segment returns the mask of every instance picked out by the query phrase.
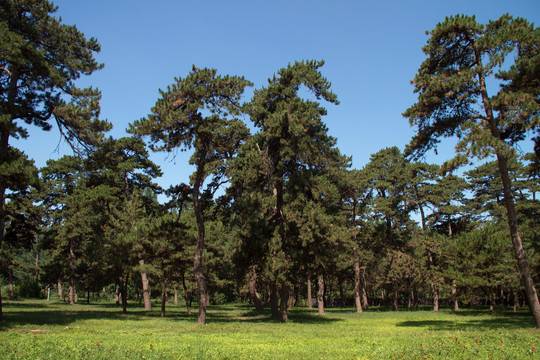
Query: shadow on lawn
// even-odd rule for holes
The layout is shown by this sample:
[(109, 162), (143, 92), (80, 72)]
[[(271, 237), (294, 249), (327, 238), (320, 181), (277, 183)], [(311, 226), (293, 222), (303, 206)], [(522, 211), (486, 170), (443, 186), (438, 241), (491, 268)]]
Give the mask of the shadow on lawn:
[(420, 327), (427, 328), (434, 331), (461, 330), (469, 328), (477, 329), (482, 328), (490, 330), (501, 329), (511, 330), (533, 328), (534, 324), (532, 316), (523, 316), (523, 314), (514, 314), (507, 316), (496, 316), (480, 318), (477, 317), (472, 319), (473, 314), (464, 313), (462, 314), (455, 314), (455, 321), (451, 320), (411, 320), (398, 323), (397, 326), (406, 327)]
[[(72, 306), (62, 303), (45, 304), (36, 303), (13, 302), (5, 305), (4, 317), (0, 322), (0, 331), (27, 326), (68, 326), (74, 322), (88, 320), (144, 320), (160, 318), (160, 306), (154, 306), (152, 311), (146, 312), (136, 305), (129, 306), (127, 313), (123, 313), (121, 308), (113, 304), (79, 304)], [(209, 306), (207, 314), (207, 322), (216, 324), (223, 323), (280, 323), (271, 317), (270, 309), (266, 309), (261, 313), (253, 310), (252, 306), (245, 306), (241, 305), (231, 306)], [(313, 312), (306, 309), (295, 308), (289, 311), (289, 319), (291, 323), (314, 324), (323, 324), (342, 320), (328, 315), (320, 316)], [(166, 309), (166, 320), (173, 321), (196, 322), (198, 308), (192, 308), (192, 314), (188, 315), (183, 307), (177, 306), (171, 306)]]

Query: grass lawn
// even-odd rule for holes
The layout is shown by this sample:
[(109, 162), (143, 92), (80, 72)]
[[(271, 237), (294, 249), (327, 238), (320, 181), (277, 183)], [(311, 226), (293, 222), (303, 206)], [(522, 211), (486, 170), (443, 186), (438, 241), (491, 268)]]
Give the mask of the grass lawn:
[(31, 301), (4, 301), (4, 320), (0, 321), (0, 359), (316, 359), (540, 359), (540, 331), (533, 328), (532, 317), (526, 312), (509, 312), (490, 315), (483, 309), (465, 309), (455, 314), (444, 308), (438, 313), (426, 310), (392, 312), (385, 308), (373, 308), (361, 314), (355, 313), (353, 309), (328, 309), (326, 316), (318, 316), (315, 309), (295, 308), (290, 310), (288, 323), (284, 324), (271, 320), (269, 310), (259, 314), (246, 305), (209, 306), (207, 326), (196, 325), (196, 314), (188, 317), (182, 307), (168, 306), (166, 319), (160, 318), (157, 303), (153, 312), (145, 313), (142, 308), (131, 307), (126, 315), (116, 306), (109, 304), (82, 304), (69, 306), (61, 302)]

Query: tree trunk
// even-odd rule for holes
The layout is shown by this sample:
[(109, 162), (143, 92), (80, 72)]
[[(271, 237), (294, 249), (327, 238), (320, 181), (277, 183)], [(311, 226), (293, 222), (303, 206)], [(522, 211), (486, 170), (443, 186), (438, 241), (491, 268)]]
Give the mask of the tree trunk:
[(70, 305), (74, 304), (75, 279), (74, 278), (75, 265), (74, 244), (72, 239), (70, 239), (69, 242), (69, 258), (70, 256), (69, 265), (69, 282), (68, 303)]
[(61, 299), (63, 298), (63, 293), (62, 284), (61, 280), (58, 280), (57, 283), (58, 298)]
[(520, 308), (519, 299), (517, 292), (514, 292), (514, 312), (518, 312), (519, 308)]
[(186, 306), (187, 315), (191, 315), (191, 304), (190, 297), (185, 281), (185, 277), (186, 276), (182, 275), (182, 279), (183, 291), (184, 298)]
[(453, 280), (452, 283), (452, 290), (453, 306), (453, 310), (451, 311), (455, 312), (459, 310), (459, 302), (457, 296), (457, 284), (456, 280)]
[(365, 277), (366, 268), (365, 266), (361, 268), (360, 285), (361, 287), (360, 292), (361, 290), (362, 305), (364, 309), (368, 309), (369, 307), (368, 299), (367, 294), (367, 289)]
[(260, 297), (256, 290), (256, 286), (257, 278), (256, 270), (254, 265), (250, 265), (249, 270), (249, 294), (252, 302), (255, 307), (256, 311), (261, 312), (263, 311), (263, 305)]
[(312, 274), (311, 270), (308, 271), (307, 286), (307, 293), (308, 309), (312, 309), (313, 306), (312, 301), (312, 286), (311, 282)]
[(10, 298), (14, 298), (15, 297), (14, 288), (14, 278), (13, 269), (11, 265), (7, 265), (9, 266), (8, 273), (9, 291), (9, 296)]
[(166, 287), (166, 282), (163, 281), (161, 284), (161, 313), (160, 315), (162, 318), (165, 317), (165, 310), (167, 298)]
[(174, 304), (177, 305), (178, 305), (178, 292), (176, 288), (174, 291)]
[(433, 283), (431, 285), (433, 296), (433, 310), (434, 312), (438, 312), (439, 310), (439, 294), (438, 290)]
[(318, 313), (319, 315), (323, 315), (325, 314), (324, 307), (324, 296), (325, 288), (324, 277), (321, 271), (320, 270), (317, 274), (318, 285), (317, 298)]
[[(143, 293), (143, 298), (145, 311), (150, 311), (152, 307), (151, 304), (151, 296), (150, 292), (149, 283), (146, 273), (143, 269), (140, 273), (141, 274), (141, 278)], [(138, 255), (139, 261), (139, 265), (144, 268), (144, 259), (142, 259), (140, 254)]]
[(127, 286), (129, 279), (129, 274), (126, 274), (125, 280), (124, 278), (120, 278), (120, 288), (121, 288), (120, 292), (122, 304), (122, 308), (123, 313), (127, 313)]
[(288, 307), (290, 309), (294, 307), (294, 301), (295, 303), (294, 294), (294, 287), (292, 286), (290, 286), (289, 289)]
[[(198, 303), (199, 309), (197, 321), (199, 325), (204, 325), (206, 322), (207, 300), (207, 286), (202, 267), (203, 263), (203, 254), (205, 238), (205, 234), (204, 221), (200, 204), (199, 194), (202, 183), (204, 179), (204, 172), (205, 164), (203, 160), (198, 162), (195, 179), (193, 187), (193, 205), (198, 231), (197, 244), (194, 259), (194, 274), (197, 282), (198, 294)], [(206, 155), (204, 151), (199, 155), (200, 159), (204, 159)]]
[[(120, 304), (120, 288), (119, 286), (115, 286), (115, 302), (118, 307)], [(120, 284), (122, 278), (120, 276), (119, 281)]]
[[(540, 304), (534, 281), (532, 277), (530, 268), (525, 255), (522, 242), (520, 235), (515, 206), (514, 197), (513, 197), (506, 156), (499, 150), (495, 149), (497, 159), (503, 187), (504, 199), (506, 207), (509, 227), (514, 253), (522, 278), (522, 282), (524, 286), (531, 312), (533, 316), (536, 328), (540, 328)], [(495, 119), (490, 101), (488, 96), (484, 72), (479, 72), (478, 74), (483, 104), (487, 117), (491, 134), (496, 139), (500, 140), (500, 134)], [(475, 49), (476, 63), (482, 67), (482, 62), (481, 55), (478, 49)]]
[(354, 255), (354, 292), (355, 304), (357, 313), (362, 313), (363, 309), (362, 308), (361, 300), (362, 302), (361, 295), (361, 275), (360, 260), (359, 260), (357, 252), (355, 250)]
[(270, 304), (271, 308), (272, 318), (279, 320), (281, 319), (280, 315), (280, 311), (278, 301), (277, 287), (274, 281), (272, 281), (270, 285)]
[(288, 316), (287, 309), (289, 294), (289, 286), (285, 284), (281, 284), (280, 295), (280, 312), (279, 316), (281, 322), (287, 322), (288, 320)]
[(393, 296), (392, 307), (393, 311), (399, 311), (399, 306), (398, 308), (399, 302), (398, 293), (397, 284), (393, 284)]

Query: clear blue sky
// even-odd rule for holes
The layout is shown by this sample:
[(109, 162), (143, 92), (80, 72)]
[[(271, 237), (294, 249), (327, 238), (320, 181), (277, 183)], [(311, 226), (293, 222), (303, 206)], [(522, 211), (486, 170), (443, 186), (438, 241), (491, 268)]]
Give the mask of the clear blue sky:
[[(326, 63), (322, 70), (341, 102), (339, 106), (329, 105), (326, 121), (330, 134), (338, 139), (338, 145), (342, 153), (353, 157), (353, 167), (361, 169), (368, 161), (370, 155), (383, 148), (396, 145), (402, 150), (413, 135), (413, 130), (400, 114), (416, 100), (410, 82), (424, 58), (421, 49), (427, 39), (425, 32), (450, 15), (461, 14), (476, 15), (479, 22), (486, 23), (506, 13), (526, 18), (537, 26), (540, 22), (540, 0), (467, 0), (439, 1), (433, 0), (387, 1), (251, 0), (236, 1), (112, 0), (54, 0), (64, 24), (74, 24), (88, 37), (96, 37), (103, 48), (97, 58), (106, 68), (82, 80), (80, 86), (94, 85), (102, 91), (102, 116), (114, 124), (113, 137), (123, 137), (129, 123), (146, 116), (159, 96), (158, 89), (164, 89), (177, 77), (184, 77), (193, 66), (216, 68), (220, 74), (242, 75), (255, 84), (254, 88), (261, 88), (277, 70), (296, 60), (323, 59)], [(56, 158), (71, 151), (64, 142), (56, 153), (60, 138), (58, 131), (47, 132), (32, 131), (29, 140), (12, 142), (35, 160), (38, 167), (43, 166), (48, 158)], [(162, 167), (165, 174), (158, 182), (163, 186), (187, 181), (190, 173), (186, 155), (181, 154), (173, 161), (164, 153), (152, 154), (153, 161)], [(451, 154), (443, 148), (438, 157), (430, 156), (427, 161), (439, 163), (449, 158)]]

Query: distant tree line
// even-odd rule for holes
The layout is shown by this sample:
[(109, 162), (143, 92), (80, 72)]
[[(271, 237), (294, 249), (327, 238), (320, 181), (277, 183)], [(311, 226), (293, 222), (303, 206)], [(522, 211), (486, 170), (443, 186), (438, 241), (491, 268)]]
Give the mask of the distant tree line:
[[(99, 119), (99, 90), (76, 88), (75, 80), (102, 67), (93, 58), (100, 45), (53, 16), (55, 9), (47, 0), (2, 1), (0, 5), (1, 35), (0, 80), (0, 236), (2, 296), (37, 296), (45, 286), (69, 303), (113, 293), (123, 312), (135, 298), (150, 311), (152, 298), (160, 297), (162, 317), (170, 297), (182, 297), (189, 314), (193, 303), (198, 306), (198, 323), (205, 324), (207, 304), (249, 300), (258, 312), (269, 306), (273, 318), (287, 322), (287, 309), (298, 305), (317, 306), (321, 315), (327, 306), (351, 307), (359, 312), (378, 305), (415, 309), (421, 304), (451, 305), (454, 311), (468, 305), (528, 307), (540, 328), (540, 309), (535, 281), (540, 281), (539, 201), (540, 151), (540, 31), (525, 20), (506, 15), (483, 26), (470, 16), (449, 17), (434, 28), (424, 49), (426, 57), (413, 81), (419, 100), (403, 113), (418, 132), (403, 151), (395, 146), (375, 151), (362, 169), (352, 169), (350, 157), (342, 155), (323, 121), (327, 111), (322, 104), (340, 104), (321, 71), (324, 61), (298, 61), (279, 70), (249, 101), (242, 102), (245, 88), (254, 85), (240, 76), (219, 75), (217, 70), (195, 67), (184, 77), (177, 78), (160, 96), (148, 116), (130, 124), (128, 137), (117, 139), (105, 135), (112, 125)], [(21, 151), (9, 145), (9, 138), (27, 137), (26, 123), (50, 130), (55, 124), (76, 153), (50, 161), (41, 170)], [(193, 151), (189, 162), (195, 169), (188, 182), (162, 189), (154, 181), (162, 172), (149, 158), (148, 148), (153, 151)], [(441, 165), (424, 163), (423, 156), (445, 137), (457, 137), (456, 157)], [(520, 143), (533, 141), (533, 152), (517, 152)], [(488, 94), (487, 80), (499, 82), (497, 94)], [(456, 172), (461, 165), (469, 165), (467, 172)], [(158, 202), (158, 195), (164, 193), (165, 203)], [(251, 121), (252, 134), (243, 119)]]

